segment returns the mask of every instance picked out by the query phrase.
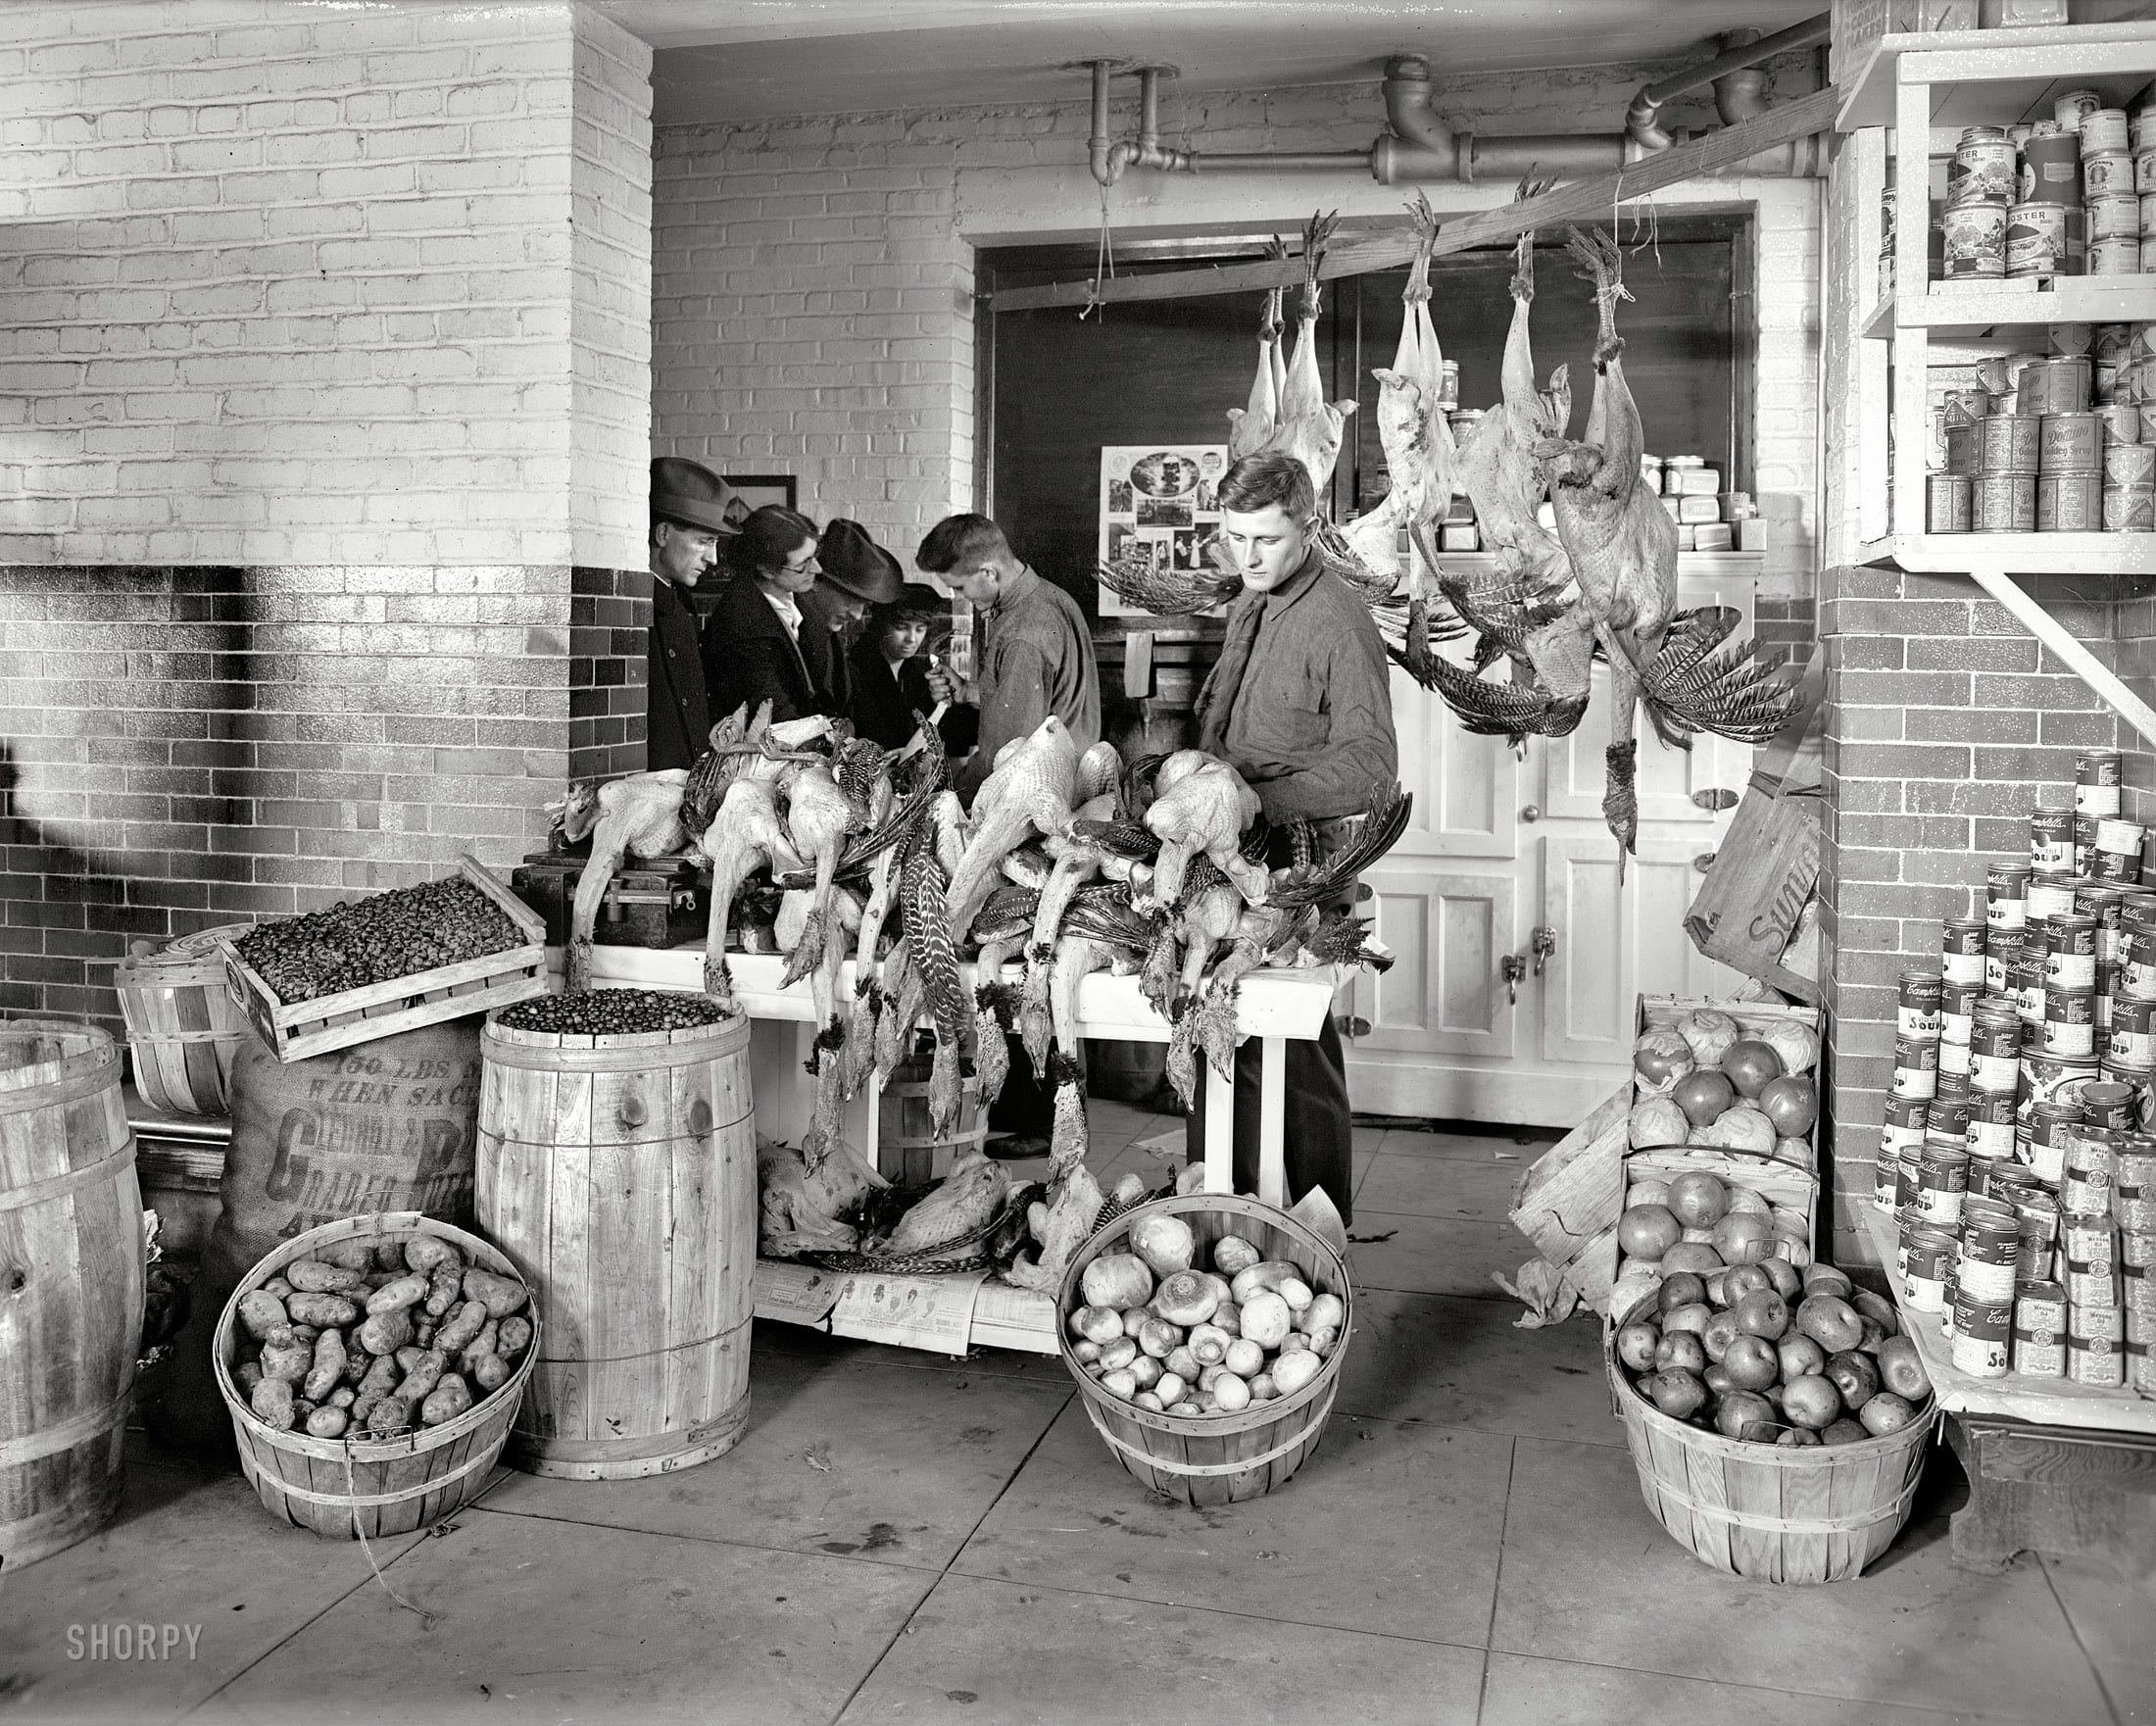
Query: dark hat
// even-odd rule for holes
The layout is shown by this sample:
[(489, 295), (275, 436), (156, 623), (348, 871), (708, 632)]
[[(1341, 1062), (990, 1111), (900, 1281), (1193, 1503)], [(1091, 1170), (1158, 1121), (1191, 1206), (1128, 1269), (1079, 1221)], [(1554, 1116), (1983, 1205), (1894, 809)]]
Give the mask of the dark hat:
[(700, 464), (684, 458), (661, 457), (651, 462), (651, 514), (655, 518), (663, 518), (689, 523), (729, 537), (739, 531), (738, 522), (728, 518), (727, 509), (739, 502), (737, 494), (720, 477)]
[(895, 557), (876, 544), (863, 528), (850, 519), (838, 518), (825, 525), (817, 548), (822, 579), (857, 599), (875, 605), (889, 605), (899, 599), (905, 586), (901, 567)]
[(950, 603), (937, 589), (925, 583), (906, 582), (896, 599), (878, 609), (889, 619), (933, 619), (948, 615)]

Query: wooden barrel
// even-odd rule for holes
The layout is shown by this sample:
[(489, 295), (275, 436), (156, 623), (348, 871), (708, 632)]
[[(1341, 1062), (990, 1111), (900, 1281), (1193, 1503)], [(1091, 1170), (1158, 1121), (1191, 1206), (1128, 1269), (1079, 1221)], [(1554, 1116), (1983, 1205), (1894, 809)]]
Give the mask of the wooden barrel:
[[(1061, 1285), (1057, 1306), (1057, 1346), (1095, 1428), (1130, 1474), (1154, 1493), (1202, 1508), (1259, 1497), (1288, 1482), (1317, 1447), (1332, 1408), (1353, 1325), (1353, 1298), (1345, 1265), (1330, 1245), (1284, 1210), (1253, 1199), (1197, 1192), (1149, 1202), (1113, 1219), (1073, 1256)], [(1289, 1396), (1252, 1404), (1241, 1412), (1187, 1416), (1150, 1410), (1113, 1395), (1089, 1373), (1073, 1353), (1069, 1319), (1082, 1302), (1081, 1283), (1085, 1268), (1102, 1254), (1128, 1252), (1132, 1227), (1152, 1215), (1174, 1215), (1190, 1227), (1199, 1247), (1198, 1263), (1210, 1263), (1212, 1249), (1224, 1234), (1236, 1234), (1256, 1247), (1264, 1258), (1294, 1261), (1312, 1290), (1336, 1295), (1345, 1307), (1337, 1344), (1314, 1379)]]
[(0, 1019), (0, 1563), (9, 1571), (96, 1533), (117, 1507), (122, 1481), (122, 1442), (134, 1385), (144, 1301), (145, 1257), (134, 1147), (121, 1098), (121, 1053), (108, 1033), (82, 1022), (46, 1018)]
[(490, 1019), (482, 1033), (483, 1072), (477, 1142), (477, 1206), (480, 1229), (510, 1257), (535, 1292), (542, 1324), (538, 1358), (508, 1446), (507, 1460), (532, 1473), (578, 1479), (634, 1478), (691, 1466), (728, 1451), (745, 1430), (759, 1201), (746, 1017), (689, 1030), (591, 1037), (508, 1029)]
[(252, 1035), (245, 1016), (229, 996), (225, 965), (216, 941), (237, 939), (253, 925), (234, 924), (180, 937), (153, 951), (144, 944), (116, 967), (115, 984), (127, 1030), (136, 1087), (149, 1107), (172, 1115), (220, 1115), (227, 1112), (232, 1066), (237, 1051)]
[(504, 1445), (515, 1406), (531, 1371), (533, 1351), (527, 1349), (505, 1383), (451, 1420), (390, 1437), (314, 1438), (302, 1431), (276, 1429), (256, 1416), (232, 1376), (242, 1352), (238, 1315), (241, 1299), (291, 1264), (346, 1241), (385, 1247), (423, 1235), (452, 1243), (471, 1265), (514, 1277), (515, 1266), (485, 1240), (417, 1212), (404, 1210), (344, 1219), (306, 1232), (276, 1248), (245, 1275), (220, 1311), (212, 1345), (214, 1377), (233, 1426), (243, 1471), (271, 1514), (324, 1538), (381, 1538), (426, 1528), (466, 1504), (483, 1489)]
[(932, 1063), (928, 1057), (913, 1057), (896, 1065), (882, 1092), (878, 1135), (877, 1169), (899, 1186), (925, 1186), (948, 1175), (954, 1160), (964, 1148), (985, 1148), (988, 1129), (987, 1112), (981, 1106), (979, 1079), (968, 1072), (961, 1081), (960, 1104), (956, 1120), (950, 1134), (938, 1135), (933, 1128), (929, 1098)]

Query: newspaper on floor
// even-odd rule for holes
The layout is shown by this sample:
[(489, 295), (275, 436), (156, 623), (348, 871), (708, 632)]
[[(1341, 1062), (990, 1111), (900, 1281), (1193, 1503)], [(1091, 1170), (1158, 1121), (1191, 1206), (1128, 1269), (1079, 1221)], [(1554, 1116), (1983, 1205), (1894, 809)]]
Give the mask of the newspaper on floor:
[(753, 1284), (755, 1318), (809, 1325), (821, 1325), (837, 1304), (844, 1275), (802, 1263), (760, 1258), (757, 1262)]
[(988, 1273), (984, 1270), (962, 1275), (912, 1277), (858, 1272), (843, 1278), (831, 1316), (832, 1334), (964, 1356), (969, 1348), (976, 1296)]

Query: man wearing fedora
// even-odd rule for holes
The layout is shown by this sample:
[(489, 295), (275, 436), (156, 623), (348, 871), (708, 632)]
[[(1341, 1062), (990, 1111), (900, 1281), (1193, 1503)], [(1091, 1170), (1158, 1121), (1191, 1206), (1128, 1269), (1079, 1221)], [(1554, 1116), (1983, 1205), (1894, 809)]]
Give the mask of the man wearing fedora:
[(819, 710), (835, 717), (849, 717), (855, 701), (848, 643), (872, 608), (890, 605), (901, 599), (905, 583), (899, 562), (855, 521), (838, 518), (824, 526), (818, 542), (819, 580), (799, 602), (805, 621), (798, 645), (818, 696)]
[(689, 767), (707, 748), (710, 722), (698, 621), (687, 596), (716, 565), (722, 543), (737, 532), (728, 508), (739, 514), (736, 494), (714, 473), (696, 462), (663, 456), (651, 462), (650, 567), (653, 578), (653, 613), (648, 637), (647, 705), (647, 767), (652, 770)]

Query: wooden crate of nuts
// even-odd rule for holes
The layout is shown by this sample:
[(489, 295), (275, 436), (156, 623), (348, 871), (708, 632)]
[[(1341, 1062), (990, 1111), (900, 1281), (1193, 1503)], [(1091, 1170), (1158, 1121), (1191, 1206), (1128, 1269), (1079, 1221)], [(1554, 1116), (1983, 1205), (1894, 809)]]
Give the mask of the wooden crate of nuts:
[[(500, 884), (487, 869), (466, 854), (450, 881), (463, 880), (504, 916), (521, 940), (493, 952), (358, 987), (287, 1003), (229, 941), (220, 942), (230, 996), (279, 1061), (290, 1061), (509, 1005), (547, 992), (545, 926), (541, 918)], [(259, 925), (256, 934), (278, 925)]]

